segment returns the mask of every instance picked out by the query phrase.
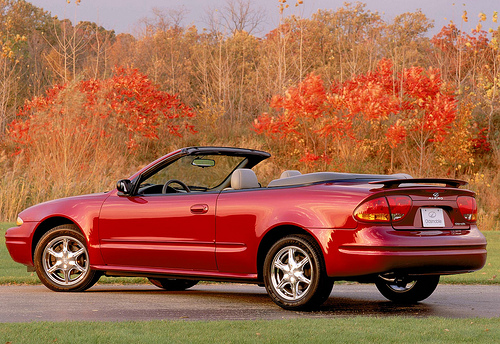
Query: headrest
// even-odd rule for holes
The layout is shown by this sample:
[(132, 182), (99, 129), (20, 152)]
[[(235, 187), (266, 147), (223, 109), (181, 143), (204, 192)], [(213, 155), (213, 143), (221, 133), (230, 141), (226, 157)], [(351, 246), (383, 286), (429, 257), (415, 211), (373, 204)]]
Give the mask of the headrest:
[(235, 190), (253, 188), (260, 188), (257, 177), (252, 169), (238, 169), (233, 172), (231, 179), (231, 187)]
[(297, 170), (286, 170), (281, 174), (280, 179), (286, 178), (294, 176), (301, 175), (301, 172)]

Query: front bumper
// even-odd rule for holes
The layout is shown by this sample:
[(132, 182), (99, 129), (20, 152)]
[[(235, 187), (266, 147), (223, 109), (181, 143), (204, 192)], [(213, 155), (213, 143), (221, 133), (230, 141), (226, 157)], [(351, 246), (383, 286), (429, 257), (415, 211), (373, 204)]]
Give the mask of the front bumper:
[(8, 250), (13, 260), (19, 263), (29, 266), (33, 266), (33, 259), (32, 242), (34, 230), (39, 222), (24, 222), (21, 226), (17, 227), (13, 227), (8, 229), (5, 234), (6, 244)]

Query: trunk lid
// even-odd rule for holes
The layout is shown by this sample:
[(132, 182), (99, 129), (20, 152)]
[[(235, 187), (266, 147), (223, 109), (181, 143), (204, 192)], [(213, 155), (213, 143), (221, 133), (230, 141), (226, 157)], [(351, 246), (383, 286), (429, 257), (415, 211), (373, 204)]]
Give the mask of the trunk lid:
[[(408, 179), (410, 180), (384, 181), (371, 182), (370, 184), (383, 184), (383, 188), (377, 189), (388, 199), (390, 204), (392, 199), (397, 199), (398, 196), (409, 197), (411, 200), (411, 205), (406, 209), (407, 213), (399, 220), (394, 220), (394, 214), (392, 214), (393, 220), (391, 221), (394, 229), (410, 231), (415, 230), (424, 231), (441, 230), (445, 229), (450, 230), (469, 230), (471, 224), (475, 223), (475, 205), (474, 192), (464, 189), (457, 188), (467, 182), (449, 179)], [(466, 203), (470, 205), (471, 211), (467, 210)], [(393, 212), (394, 206), (390, 206), (391, 212)], [(444, 187), (436, 184), (445, 184)], [(380, 193), (376, 196), (381, 196)]]

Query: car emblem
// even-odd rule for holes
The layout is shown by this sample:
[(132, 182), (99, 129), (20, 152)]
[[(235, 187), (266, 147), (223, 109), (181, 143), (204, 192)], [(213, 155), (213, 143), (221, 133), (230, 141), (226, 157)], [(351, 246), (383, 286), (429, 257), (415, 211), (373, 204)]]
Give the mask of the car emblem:
[(431, 218), (435, 218), (436, 217), (436, 213), (432, 211), (433, 212), (431, 212), (427, 215)]
[(429, 200), (443, 200), (443, 197), (440, 197), (440, 194), (437, 192), (436, 192), (432, 194), (432, 197), (429, 197)]

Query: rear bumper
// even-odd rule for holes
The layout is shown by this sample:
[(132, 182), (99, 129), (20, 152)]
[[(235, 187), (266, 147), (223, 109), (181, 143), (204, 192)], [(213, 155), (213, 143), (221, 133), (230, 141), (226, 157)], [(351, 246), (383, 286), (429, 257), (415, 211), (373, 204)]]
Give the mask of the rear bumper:
[(358, 276), (375, 275), (392, 272), (411, 275), (432, 274), (455, 274), (475, 271), (481, 269), (486, 261), (486, 239), (475, 226), (468, 230), (410, 231), (396, 231), (392, 228), (382, 227), (367, 227), (355, 230), (335, 230), (326, 246), (325, 257), (328, 276), (337, 278)]
[(32, 245), (32, 237), (35, 228), (39, 222), (26, 222), (19, 227), (13, 227), (8, 229), (5, 234), (6, 244), (9, 253), (14, 261), (28, 266), (33, 266)]

